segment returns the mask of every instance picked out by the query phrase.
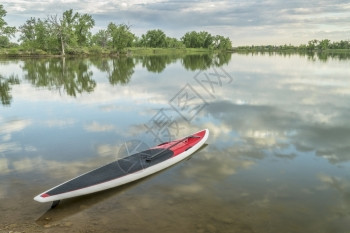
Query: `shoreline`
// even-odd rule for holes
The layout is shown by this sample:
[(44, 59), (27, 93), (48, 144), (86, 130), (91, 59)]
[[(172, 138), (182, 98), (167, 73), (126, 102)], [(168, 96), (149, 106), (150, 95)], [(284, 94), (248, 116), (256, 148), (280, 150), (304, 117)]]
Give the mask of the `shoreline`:
[(202, 48), (158, 48), (136, 47), (130, 47), (120, 52), (99, 48), (99, 50), (91, 48), (83, 48), (70, 51), (65, 55), (47, 53), (41, 50), (30, 51), (30, 50), (15, 49), (11, 48), (7, 49), (0, 49), (0, 59), (17, 59), (22, 58), (26, 59), (57, 58), (77, 58), (100, 57), (118, 58), (125, 57), (154, 56), (169, 56), (176, 55), (174, 56), (189, 55), (214, 54), (226, 53), (237, 54), (279, 54), (283, 55), (287, 54), (316, 55), (314, 54), (323, 55), (344, 55), (348, 57), (350, 54), (350, 49), (332, 49), (322, 50), (284, 49), (243, 48), (236, 47), (229, 50), (222, 50)]
[(36, 50), (32, 51), (28, 50), (24, 50), (19, 48), (0, 49), (0, 58), (42, 58), (79, 57), (91, 57), (95, 56), (108, 57), (125, 57), (142, 56), (165, 55), (203, 54), (214, 53), (232, 53), (232, 50), (220, 50), (201, 48), (160, 48), (132, 47), (120, 52), (100, 48), (98, 50), (90, 48), (85, 48), (74, 50), (67, 52), (64, 56), (60, 54), (48, 53), (44, 51), (40, 50)]
[(237, 48), (232, 48), (232, 50), (231, 51), (235, 53), (248, 53), (263, 52), (267, 53), (271, 52), (284, 53), (350, 53), (350, 49), (324, 49), (326, 50), (316, 49), (311, 50), (303, 49), (281, 49), (261, 48), (243, 48), (235, 47)]

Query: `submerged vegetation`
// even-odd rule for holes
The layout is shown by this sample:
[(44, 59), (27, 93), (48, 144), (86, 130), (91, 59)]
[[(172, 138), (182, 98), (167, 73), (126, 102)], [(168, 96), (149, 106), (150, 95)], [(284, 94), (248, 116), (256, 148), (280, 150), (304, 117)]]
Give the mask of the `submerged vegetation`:
[[(44, 19), (36, 18), (31, 18), (18, 28), (8, 26), (4, 19), (6, 12), (0, 4), (0, 48), (2, 48), (0, 54), (10, 56), (33, 56), (58, 55), (63, 56), (67, 55), (110, 54), (118, 55), (122, 53), (127, 53), (130, 48), (149, 48), (178, 49), (197, 48), (209, 50), (228, 50), (232, 48), (232, 44), (229, 38), (219, 35), (213, 35), (204, 31), (198, 32), (194, 31), (185, 33), (181, 39), (168, 37), (161, 29), (149, 30), (139, 38), (131, 32), (131, 25), (123, 24), (117, 24), (110, 22), (106, 29), (99, 30), (96, 34), (92, 34), (91, 30), (95, 25), (95, 21), (92, 16), (88, 14), (74, 13), (72, 9), (65, 11), (61, 16), (51, 15)], [(10, 38), (14, 37), (15, 33), (19, 34), (18, 44), (10, 42)], [(135, 52), (142, 50), (132, 50)], [(166, 52), (171, 52), (174, 50), (170, 50)]]

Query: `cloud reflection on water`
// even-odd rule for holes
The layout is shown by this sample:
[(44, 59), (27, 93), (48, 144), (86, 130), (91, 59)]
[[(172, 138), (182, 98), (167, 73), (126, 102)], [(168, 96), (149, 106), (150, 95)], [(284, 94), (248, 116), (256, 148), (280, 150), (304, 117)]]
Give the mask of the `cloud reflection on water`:
[[(219, 230), (227, 229), (268, 232), (288, 229), (316, 231), (327, 226), (335, 227), (342, 217), (345, 221), (349, 215), (347, 171), (349, 167), (349, 148), (350, 129), (348, 123), (350, 117), (349, 96), (343, 92), (347, 89), (345, 65), (339, 61), (324, 63), (311, 62), (297, 56), (285, 57), (247, 56), (233, 55), (232, 60), (224, 69), (234, 77), (233, 83), (216, 90), (215, 99), (208, 95), (204, 97), (209, 104), (188, 123), (169, 107), (169, 101), (188, 82), (196, 89), (200, 88), (193, 78), (196, 74), (189, 66), (187, 71), (174, 58), (165, 69), (158, 59), (149, 59), (143, 63), (141, 57), (126, 73), (130, 74), (126, 84), (113, 79), (111, 84), (110, 76), (120, 64), (107, 59), (107, 63), (94, 61), (85, 70), (96, 83), (93, 91), (80, 93), (74, 97), (64, 92), (58, 93), (55, 87), (38, 89), (26, 81), (13, 87), (14, 103), (0, 118), (0, 167), (1, 181), (0, 195), (5, 201), (10, 198), (10, 189), (15, 186), (7, 183), (10, 177), (17, 177), (23, 183), (30, 183), (40, 191), (53, 183), (65, 180), (119, 158), (124, 143), (132, 139), (155, 143), (144, 125), (163, 107), (179, 124), (178, 137), (182, 137), (202, 128), (210, 128), (209, 145), (189, 160), (171, 168), (128, 193), (124, 198), (119, 196), (111, 202), (120, 209), (113, 210), (109, 202), (101, 203), (97, 209), (87, 210), (73, 218), (84, 222), (92, 216), (113, 226), (117, 218), (124, 227), (125, 218), (134, 216), (135, 212), (150, 219), (156, 217), (168, 222), (166, 213), (183, 223), (187, 220), (198, 221), (192, 231), (212, 228), (205, 225), (208, 221), (217, 225)], [(96, 216), (96, 211), (112, 217), (100, 218)], [(187, 60), (187, 65), (198, 62), (192, 58)], [(207, 57), (197, 63), (206, 65)], [(161, 211), (150, 207), (158, 204)], [(62, 92), (61, 82), (56, 82)], [(72, 65), (82, 62), (73, 60)], [(194, 219), (191, 215), (200, 217)], [(130, 61), (123, 61), (130, 65)]]

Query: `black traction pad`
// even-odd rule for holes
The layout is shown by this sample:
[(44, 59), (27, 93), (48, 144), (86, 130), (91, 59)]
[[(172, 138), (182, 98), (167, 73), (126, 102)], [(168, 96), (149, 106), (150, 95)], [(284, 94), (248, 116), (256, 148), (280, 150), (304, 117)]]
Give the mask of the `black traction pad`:
[[(127, 157), (118, 160), (96, 169), (73, 179), (47, 192), (51, 196), (73, 191), (85, 188), (102, 183), (113, 180), (138, 171), (157, 164), (171, 158), (174, 154), (172, 150), (166, 149), (165, 150), (163, 149), (151, 149), (131, 155)], [(150, 161), (146, 161), (146, 158), (157, 154), (158, 152), (160, 154)]]

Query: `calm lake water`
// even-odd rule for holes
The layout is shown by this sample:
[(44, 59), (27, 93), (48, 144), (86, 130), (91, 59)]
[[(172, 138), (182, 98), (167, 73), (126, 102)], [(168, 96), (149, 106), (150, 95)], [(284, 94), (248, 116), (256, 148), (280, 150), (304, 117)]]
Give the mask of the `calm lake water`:
[[(104, 58), (0, 60), (0, 232), (18, 231), (33, 232), (198, 232), (326, 232), (349, 233), (350, 221), (350, 59), (342, 57), (311, 56), (258, 54), (252, 55), (226, 54), (220, 55), (157, 56), (115, 59)], [(150, 147), (172, 138), (179, 138), (204, 128), (211, 130), (208, 145), (187, 160), (151, 177), (117, 188), (95, 194), (63, 201), (56, 209), (48, 211), (51, 203), (38, 203), (33, 200), (34, 196), (66, 180), (139, 150)]]

